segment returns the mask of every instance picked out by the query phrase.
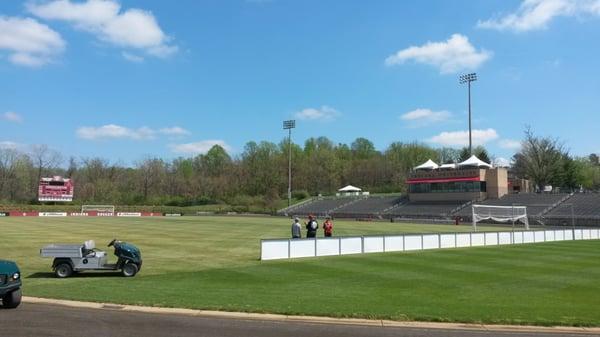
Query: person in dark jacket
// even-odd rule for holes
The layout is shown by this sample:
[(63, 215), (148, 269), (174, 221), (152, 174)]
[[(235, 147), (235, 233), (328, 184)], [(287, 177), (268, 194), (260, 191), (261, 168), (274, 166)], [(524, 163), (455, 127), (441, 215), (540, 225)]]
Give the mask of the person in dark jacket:
[(318, 224), (314, 216), (313, 215), (309, 215), (307, 224), (305, 223), (307, 231), (307, 238), (312, 238), (316, 237), (318, 226)]

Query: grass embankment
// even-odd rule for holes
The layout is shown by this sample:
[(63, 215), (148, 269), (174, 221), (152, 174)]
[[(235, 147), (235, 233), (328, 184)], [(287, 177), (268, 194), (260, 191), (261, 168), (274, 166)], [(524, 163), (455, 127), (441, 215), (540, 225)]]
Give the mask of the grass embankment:
[[(4, 218), (0, 219), (0, 258), (16, 260), (22, 268), (25, 295), (81, 300), (206, 309), (389, 319), (551, 325), (573, 325), (600, 326), (600, 241), (576, 241), (495, 247), (486, 247), (400, 253), (392, 253), (264, 262), (258, 261), (260, 238), (288, 237), (289, 220), (278, 218), (203, 217), (178, 218)], [(69, 279), (55, 279), (50, 272), (51, 260), (39, 258), (39, 247), (49, 243), (75, 243), (94, 238), (99, 248), (114, 237), (130, 241), (141, 248), (144, 259), (143, 269), (137, 277), (129, 279), (109, 274), (83, 273)], [(336, 221), (335, 235), (417, 232), (468, 231), (468, 226), (417, 225)]]

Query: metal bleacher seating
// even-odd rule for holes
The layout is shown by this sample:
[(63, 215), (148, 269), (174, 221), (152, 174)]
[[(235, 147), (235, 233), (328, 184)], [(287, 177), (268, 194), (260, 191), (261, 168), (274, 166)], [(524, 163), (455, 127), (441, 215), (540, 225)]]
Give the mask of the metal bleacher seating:
[[(495, 206), (527, 206), (527, 213), (529, 217), (537, 217), (543, 214), (545, 210), (554, 206), (569, 195), (564, 193), (560, 194), (547, 194), (525, 193), (523, 194), (508, 194), (499, 199), (489, 199), (480, 202), (476, 202), (476, 204)], [(466, 217), (471, 216), (471, 207), (467, 207), (454, 214), (459, 216)]]
[(389, 210), (385, 214), (386, 217), (399, 218), (441, 218), (450, 216), (454, 210), (469, 202), (470, 201), (428, 201), (426, 202), (409, 202)]
[(586, 218), (591, 219), (600, 219), (600, 194), (596, 193), (576, 193), (564, 202), (554, 208), (545, 215), (545, 219), (570, 219), (574, 217), (578, 219)]
[(360, 199), (355, 202), (345, 205), (335, 210), (332, 215), (336, 217), (373, 217), (378, 215), (385, 210), (391, 208), (403, 202), (407, 199), (401, 196), (374, 196), (372, 197)]
[(307, 215), (312, 214), (316, 216), (325, 216), (330, 214), (330, 212), (339, 207), (356, 201), (358, 198), (343, 197), (345, 198), (320, 199), (306, 204), (294, 209), (289, 212), (292, 215)]
[[(303, 204), (299, 204), (288, 210), (282, 210), (281, 215), (293, 215), (304, 216), (311, 214), (320, 217), (328, 215), (340, 218), (369, 218), (417, 220), (449, 220), (456, 216), (462, 217), (464, 221), (469, 221), (472, 211), (470, 205), (472, 201), (433, 201), (409, 202), (407, 196), (384, 196), (324, 198), (309, 200)], [(570, 219), (574, 218), (577, 225), (600, 225), (600, 193), (552, 194), (542, 194), (531, 193), (527, 194), (508, 194), (499, 199), (490, 199), (473, 203), (494, 206), (527, 206), (527, 211), (531, 221), (536, 221), (543, 224), (562, 225), (571, 223)]]

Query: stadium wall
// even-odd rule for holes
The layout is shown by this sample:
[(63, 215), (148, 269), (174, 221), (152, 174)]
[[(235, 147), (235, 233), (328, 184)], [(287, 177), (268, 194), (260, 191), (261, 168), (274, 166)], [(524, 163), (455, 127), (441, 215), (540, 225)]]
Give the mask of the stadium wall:
[(345, 237), (323, 238), (289, 239), (269, 239), (261, 240), (261, 260), (291, 259), (296, 258), (373, 253), (396, 252), (420, 250), (504, 245), (574, 240), (585, 240), (600, 239), (600, 229), (560, 229), (556, 230), (546, 230), (490, 232), (480, 232), (425, 234), (384, 235)]

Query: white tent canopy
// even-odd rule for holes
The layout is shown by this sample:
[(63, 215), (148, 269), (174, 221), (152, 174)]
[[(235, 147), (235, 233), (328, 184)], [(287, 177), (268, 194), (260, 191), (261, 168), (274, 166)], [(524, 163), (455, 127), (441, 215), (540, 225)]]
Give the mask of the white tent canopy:
[(457, 165), (458, 164), (452, 163), (446, 163), (448, 164), (443, 164), (439, 166), (439, 169), (456, 169)]
[(470, 158), (458, 164), (458, 167), (463, 167), (467, 166), (472, 167), (483, 167), (492, 168), (492, 165), (489, 164), (481, 160), (474, 155), (473, 154)]
[(362, 190), (363, 189), (350, 185), (348, 185), (338, 190), (338, 192), (361, 192)]
[(414, 168), (416, 170), (433, 170), (438, 168), (439, 167), (438, 164), (437, 164), (430, 159), (429, 160), (422, 164)]

